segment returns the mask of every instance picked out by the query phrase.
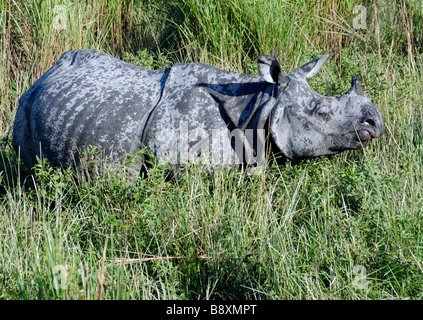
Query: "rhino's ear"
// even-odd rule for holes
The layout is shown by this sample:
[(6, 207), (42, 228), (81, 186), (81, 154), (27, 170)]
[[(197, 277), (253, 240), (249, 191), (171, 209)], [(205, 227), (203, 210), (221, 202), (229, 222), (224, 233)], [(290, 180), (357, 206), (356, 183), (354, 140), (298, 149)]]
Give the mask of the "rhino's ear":
[(293, 73), (296, 73), (300, 75), (305, 78), (309, 78), (314, 76), (320, 69), (326, 61), (330, 58), (330, 54), (328, 53), (317, 59), (313, 60), (294, 70)]
[(283, 73), (279, 63), (276, 58), (266, 55), (260, 55), (258, 58), (258, 68), (260, 76), (267, 82), (276, 84), (281, 85), (288, 82), (288, 77)]

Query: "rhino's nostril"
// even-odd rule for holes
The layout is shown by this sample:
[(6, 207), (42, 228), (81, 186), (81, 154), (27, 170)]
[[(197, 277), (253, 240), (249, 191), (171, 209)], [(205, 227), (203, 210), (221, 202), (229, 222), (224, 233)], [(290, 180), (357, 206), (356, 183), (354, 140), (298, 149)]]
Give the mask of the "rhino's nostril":
[(367, 124), (374, 127), (375, 125), (376, 127), (376, 124), (374, 120), (369, 118), (370, 119), (366, 119), (361, 123), (366, 124)]

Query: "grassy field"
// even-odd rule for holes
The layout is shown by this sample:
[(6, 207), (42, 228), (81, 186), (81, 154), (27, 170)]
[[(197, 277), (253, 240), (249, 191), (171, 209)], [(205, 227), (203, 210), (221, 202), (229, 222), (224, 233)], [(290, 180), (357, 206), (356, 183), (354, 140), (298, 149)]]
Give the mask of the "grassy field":
[[(64, 1), (56, 0), (0, 0), (0, 134), (1, 138), (0, 185), (0, 299), (423, 299), (423, 4), (420, 0), (380, 1), (325, 1), (237, 0), (212, 2), (204, 0), (98, 0)], [(167, 67), (176, 62), (204, 62), (227, 70), (257, 74), (256, 59), (259, 54), (275, 54), (286, 72), (329, 51), (335, 56), (309, 84), (324, 95), (339, 95), (348, 90), (352, 74), (360, 78), (363, 89), (384, 115), (386, 133), (363, 150), (278, 166), (270, 163), (264, 174), (247, 176), (237, 169), (206, 177), (200, 168), (191, 165), (177, 182), (165, 182), (165, 168), (154, 166), (148, 178), (130, 186), (122, 172), (115, 170), (100, 174), (92, 182), (81, 179), (70, 170), (54, 170), (42, 161), (31, 171), (21, 165), (11, 145), (11, 132), (19, 98), (65, 51), (79, 48), (97, 49), (137, 65), (155, 69)]]

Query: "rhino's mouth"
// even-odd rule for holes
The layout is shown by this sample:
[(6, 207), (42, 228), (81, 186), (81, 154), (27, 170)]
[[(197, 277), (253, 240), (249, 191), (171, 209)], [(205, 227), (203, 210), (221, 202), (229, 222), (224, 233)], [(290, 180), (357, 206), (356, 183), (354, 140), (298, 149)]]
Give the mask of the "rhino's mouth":
[(368, 145), (372, 139), (377, 138), (381, 135), (369, 128), (361, 128), (343, 134), (343, 135), (346, 139), (350, 141), (350, 148), (355, 149), (359, 149), (364, 146)]
[(362, 144), (364, 146), (368, 145), (372, 139), (377, 138), (379, 138), (381, 134), (378, 133), (373, 130), (367, 128), (363, 128), (356, 131), (349, 133), (352, 134), (354, 136), (354, 140), (358, 143)]
[(357, 137), (363, 144), (367, 144), (372, 138), (372, 136), (371, 132), (365, 129), (364, 129), (357, 131)]

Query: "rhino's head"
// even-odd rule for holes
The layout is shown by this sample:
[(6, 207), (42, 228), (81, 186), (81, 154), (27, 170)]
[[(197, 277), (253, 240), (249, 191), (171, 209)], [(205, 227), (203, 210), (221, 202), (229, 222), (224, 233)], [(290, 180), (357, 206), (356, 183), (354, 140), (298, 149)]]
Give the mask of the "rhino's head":
[(258, 66), (261, 77), (268, 82), (278, 84), (278, 101), (272, 112), (270, 126), (272, 138), (278, 147), (286, 157), (293, 159), (309, 158), (324, 155), (332, 155), (350, 149), (358, 149), (365, 145), (373, 138), (379, 137), (384, 131), (384, 125), (381, 113), (363, 92), (357, 79), (353, 76), (351, 88), (344, 94), (339, 97), (330, 97), (321, 95), (310, 88), (306, 80), (316, 74), (330, 55), (326, 54), (320, 58), (312, 61), (296, 69), (287, 75), (283, 73), (279, 63), (274, 57), (262, 55), (258, 59)]

